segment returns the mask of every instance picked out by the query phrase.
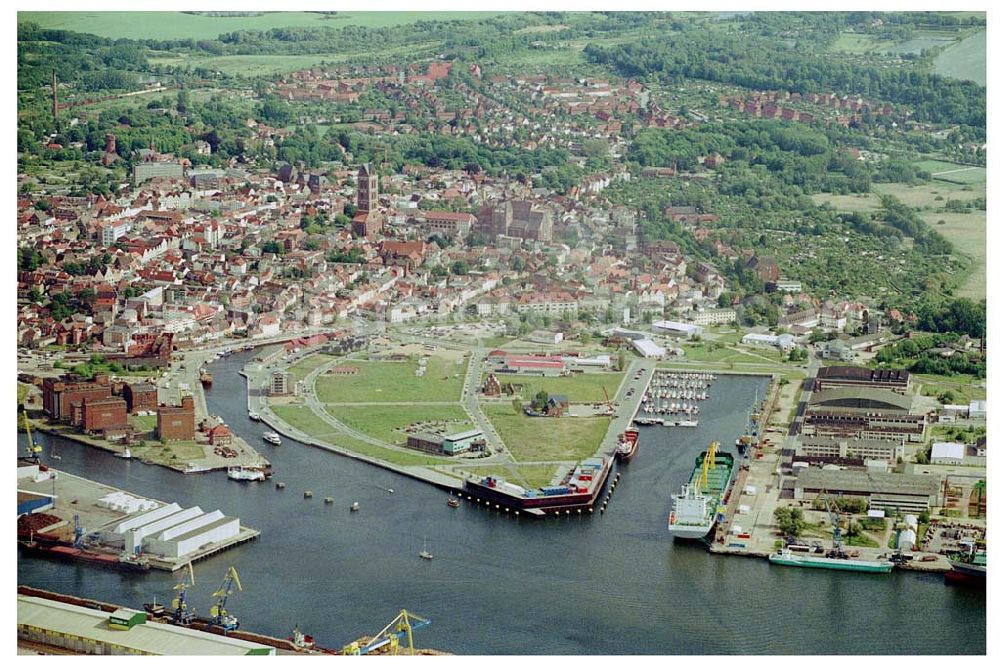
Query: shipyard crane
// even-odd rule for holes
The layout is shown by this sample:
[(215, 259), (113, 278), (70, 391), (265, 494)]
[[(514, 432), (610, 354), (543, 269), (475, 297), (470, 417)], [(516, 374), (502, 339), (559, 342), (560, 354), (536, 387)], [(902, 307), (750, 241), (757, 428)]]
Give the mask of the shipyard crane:
[(430, 624), (430, 620), (411, 613), (403, 609), (392, 621), (377, 634), (363, 645), (361, 643), (363, 639), (354, 641), (342, 649), (341, 653), (347, 655), (362, 655), (373, 654), (387, 648), (392, 655), (399, 655), (399, 641), (405, 638), (410, 655), (415, 655), (412, 634), (415, 630)]
[(194, 616), (193, 612), (188, 610), (186, 599), (186, 591), (188, 587), (193, 587), (195, 581), (193, 571), (193, 567), (189, 560), (188, 567), (190, 579), (190, 583), (185, 583), (183, 580), (173, 587), (179, 592), (172, 602), (173, 613), (171, 617), (171, 622), (176, 625), (189, 625)]
[(227, 571), (219, 589), (212, 594), (219, 600), (212, 607), (210, 611), (212, 618), (211, 624), (222, 628), (224, 632), (237, 630), (240, 621), (234, 616), (229, 614), (225, 607), (234, 584), (239, 592), (243, 590), (236, 568), (231, 566)]
[(31, 435), (30, 424), (27, 414), (27, 410), (21, 410), (24, 417), (25, 431), (26, 429), (28, 443), (26, 448), (28, 456), (27, 457), (37, 463), (39, 460), (38, 454), (42, 452), (42, 447), (34, 443)]
[(833, 557), (841, 559), (846, 559), (846, 555), (841, 538), (840, 518), (839, 509), (835, 513), (834, 509), (838, 509), (834, 503), (831, 510), (831, 503), (825, 489), (822, 493), (825, 503), (828, 516), (833, 528), (832, 553)]

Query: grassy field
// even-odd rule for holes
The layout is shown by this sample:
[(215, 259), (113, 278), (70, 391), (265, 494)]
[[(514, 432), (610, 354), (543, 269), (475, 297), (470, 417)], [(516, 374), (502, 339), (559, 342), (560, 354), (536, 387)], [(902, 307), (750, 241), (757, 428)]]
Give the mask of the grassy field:
[(450, 462), (448, 459), (426, 456), (392, 448), (378, 446), (355, 439), (337, 431), (314, 415), (308, 408), (300, 406), (272, 406), (272, 411), (285, 421), (299, 430), (316, 439), (344, 449), (403, 466), (428, 465), (438, 465)]
[(987, 249), (986, 240), (987, 220), (986, 211), (974, 210), (968, 213), (959, 213), (928, 211), (920, 214), (921, 218), (933, 229), (937, 231), (954, 244), (958, 251), (970, 257), (974, 263), (963, 285), (958, 291), (958, 295), (978, 299), (986, 296), (986, 277)]
[(927, 171), (936, 179), (963, 185), (986, 183), (986, 169), (982, 167), (970, 166), (938, 160), (924, 160), (926, 161), (915, 162), (914, 166)]
[(536, 488), (550, 484), (559, 467), (555, 465), (511, 465), (507, 466), (497, 465), (484, 466), (462, 467), (461, 471), (483, 476), (495, 476), (528, 488)]
[(980, 384), (985, 381), (968, 375), (959, 375), (949, 376), (920, 374), (913, 376), (919, 386), (920, 395), (931, 396), (936, 396), (945, 391), (950, 391), (955, 395), (955, 404), (967, 404), (972, 400), (981, 400), (986, 399), (986, 389)]
[(882, 50), (884, 46), (885, 42), (872, 35), (849, 33), (841, 33), (832, 45), (831, 50), (836, 51), (859, 54)]
[(513, 457), (520, 461), (578, 460), (594, 455), (611, 421), (606, 417), (570, 417), (556, 418), (530, 417), (515, 413), (511, 405), (493, 406), (484, 406), (484, 411)]
[(948, 45), (956, 40), (957, 35), (953, 35), (945, 33), (935, 33), (919, 36), (901, 43), (895, 44), (886, 49), (886, 52), (897, 54), (919, 54), (924, 50)]
[(155, 444), (144, 444), (137, 447), (135, 454), (139, 457), (161, 464), (173, 464), (201, 460), (205, 458), (204, 446), (190, 442), (173, 442), (165, 445)]
[(727, 347), (715, 342), (704, 342), (702, 343), (687, 344), (683, 346), (684, 354), (684, 358), (690, 361), (724, 362), (728, 361), (739, 362), (740, 353), (733, 349)]
[(813, 201), (818, 205), (826, 203), (830, 204), (835, 210), (849, 212), (865, 212), (877, 210), (881, 205), (878, 196), (873, 194), (838, 195), (826, 193), (812, 194)]
[(933, 207), (942, 207), (949, 198), (965, 201), (980, 197), (985, 196), (985, 189), (984, 184), (970, 185), (962, 185), (950, 182), (936, 181), (932, 183), (917, 185), (908, 185), (895, 183), (873, 185), (873, 189), (879, 193), (892, 195), (898, 198), (906, 205), (914, 208)]
[(441, 425), (450, 433), (471, 429), (473, 426), (464, 410), (458, 405), (450, 406), (420, 406), (387, 404), (383, 406), (348, 407), (344, 406), (328, 406), (327, 411), (335, 418), (357, 431), (388, 443), (405, 443), (406, 433), (399, 430), (412, 424), (423, 423), (430, 425)]
[(86, 11), (82, 12), (18, 12), (18, 21), (30, 20), (44, 27), (77, 31), (112, 38), (135, 38), (139, 33), (143, 38), (156, 40), (183, 39), (209, 40), (217, 38), (220, 34), (242, 30), (265, 30), (282, 27), (325, 27), (362, 26), (375, 28), (434, 20), (469, 20), (499, 15), (497, 11), (443, 11), (341, 12), (329, 18), (314, 12), (269, 12), (256, 16), (209, 16), (172, 12), (115, 11), (104, 12)]
[(959, 43), (944, 50), (934, 61), (934, 72), (942, 75), (975, 82), (981, 85), (986, 85), (986, 30), (982, 30), (964, 39)]
[(289, 373), (294, 377), (296, 381), (302, 381), (312, 371), (330, 361), (334, 360), (337, 357), (327, 354), (312, 354), (289, 367)]
[(28, 385), (18, 382), (17, 385), (17, 404), (19, 405), (23, 404), (28, 391)]
[(613, 399), (624, 376), (622, 372), (578, 373), (567, 377), (534, 377), (512, 376), (508, 378), (501, 377), (501, 381), (511, 381), (515, 383), (524, 383), (525, 389), (522, 398), (531, 398), (540, 391), (546, 391), (549, 395), (558, 394), (566, 395), (571, 402), (591, 402), (604, 401), (604, 393), (602, 388), (606, 390), (609, 396)]
[(348, 361), (343, 364), (358, 367), (358, 375), (334, 375), (327, 373), (317, 378), (316, 393), (320, 401), (326, 403), (373, 402), (420, 402), (455, 401), (459, 399), (466, 369), (464, 364), (459, 366), (440, 357), (433, 356), (427, 359), (427, 372), (421, 377), (414, 376), (418, 365), (416, 360), (398, 362), (386, 361)]
[(142, 432), (150, 432), (156, 429), (157, 417), (155, 416), (130, 416), (128, 420)]

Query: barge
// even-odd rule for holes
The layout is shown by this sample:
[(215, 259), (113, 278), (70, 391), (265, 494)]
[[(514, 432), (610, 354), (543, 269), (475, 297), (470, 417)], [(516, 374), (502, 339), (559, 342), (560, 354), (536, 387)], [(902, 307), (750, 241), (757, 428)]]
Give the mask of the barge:
[(115, 554), (78, 547), (60, 542), (46, 542), (34, 540), (26, 541), (19, 540), (17, 545), (28, 554), (78, 562), (129, 571), (147, 572), (151, 568), (148, 559), (142, 556), (130, 557), (123, 553)]
[(768, 558), (772, 564), (810, 568), (841, 570), (869, 573), (888, 573), (893, 569), (894, 563), (886, 560), (878, 561), (873, 561), (846, 559), (831, 557), (818, 557), (797, 554), (786, 548), (779, 552), (770, 554)]
[(464, 489), (472, 497), (517, 511), (522, 511), (539, 517), (575, 510), (582, 511), (592, 509), (609, 476), (613, 460), (602, 456), (586, 459), (577, 466), (560, 485), (543, 487), (538, 489), (527, 489), (494, 476), (465, 478)]

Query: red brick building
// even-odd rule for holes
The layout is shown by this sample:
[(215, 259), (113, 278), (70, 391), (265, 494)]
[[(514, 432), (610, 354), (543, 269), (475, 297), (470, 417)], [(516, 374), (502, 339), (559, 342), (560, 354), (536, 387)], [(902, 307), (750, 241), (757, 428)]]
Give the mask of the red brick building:
[(158, 403), (156, 386), (148, 382), (144, 382), (133, 384), (126, 384), (122, 394), (128, 407), (128, 412), (132, 414), (145, 411), (156, 412)]
[(219, 424), (208, 431), (208, 436), (209, 444), (214, 447), (219, 446), (228, 446), (232, 444), (232, 434), (229, 428), (223, 424)]
[(360, 212), (356, 214), (352, 221), (352, 233), (356, 236), (371, 239), (381, 232), (383, 227), (382, 215), (376, 210), (365, 212)]
[(74, 382), (56, 378), (44, 378), (43, 383), (43, 410), (52, 419), (72, 422), (72, 405), (80, 405), (85, 398), (94, 400), (112, 397), (112, 391), (106, 376), (100, 376), (93, 382)]
[(157, 413), (157, 432), (160, 439), (166, 441), (194, 441), (195, 425), (194, 402), (192, 396), (184, 396), (179, 407), (175, 406), (161, 405)]
[(127, 423), (126, 401), (116, 397), (94, 399), (90, 398), (84, 399), (81, 406), (82, 416), (82, 427), (85, 432), (90, 433), (102, 432), (109, 429), (120, 429), (125, 427)]

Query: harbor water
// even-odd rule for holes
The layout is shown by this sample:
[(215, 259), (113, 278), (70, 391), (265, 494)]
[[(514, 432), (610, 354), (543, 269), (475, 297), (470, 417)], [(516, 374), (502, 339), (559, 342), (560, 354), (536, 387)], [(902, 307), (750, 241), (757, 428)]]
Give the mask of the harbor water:
[[(43, 461), (63, 470), (142, 495), (235, 516), (263, 533), (260, 539), (198, 563), (188, 603), (205, 615), (229, 565), (237, 567), (245, 589), (231, 596), (228, 607), (246, 630), (285, 637), (297, 626), (324, 646), (338, 648), (360, 636), (378, 632), (402, 607), (433, 621), (414, 635), (418, 645), (460, 654), (845, 654), (985, 654), (986, 645), (986, 592), (944, 585), (940, 575), (899, 572), (880, 576), (770, 566), (765, 559), (710, 555), (702, 544), (672, 540), (666, 529), (670, 497), (690, 475), (696, 454), (714, 439), (732, 452), (757, 389), (764, 396), (766, 379), (720, 375), (701, 404), (698, 428), (641, 427), (639, 452), (629, 464), (620, 466), (621, 478), (605, 514), (545, 519), (517, 518), (463, 502), (457, 510), (446, 506), (447, 493), (424, 483), (284, 438), (279, 448), (260, 440), (267, 426), (247, 420), (245, 380), (237, 374), (248, 355), (236, 354), (213, 363), (214, 386), (207, 392), (208, 407), (273, 462), (274, 476), (268, 483), (244, 484), (228, 481), (224, 474), (184, 475), (57, 438), (35, 435), (44, 448)], [(154, 597), (168, 605), (181, 572), (133, 574), (18, 555), (18, 583), (139, 608)], [(425, 542), (434, 560), (417, 557)]]

